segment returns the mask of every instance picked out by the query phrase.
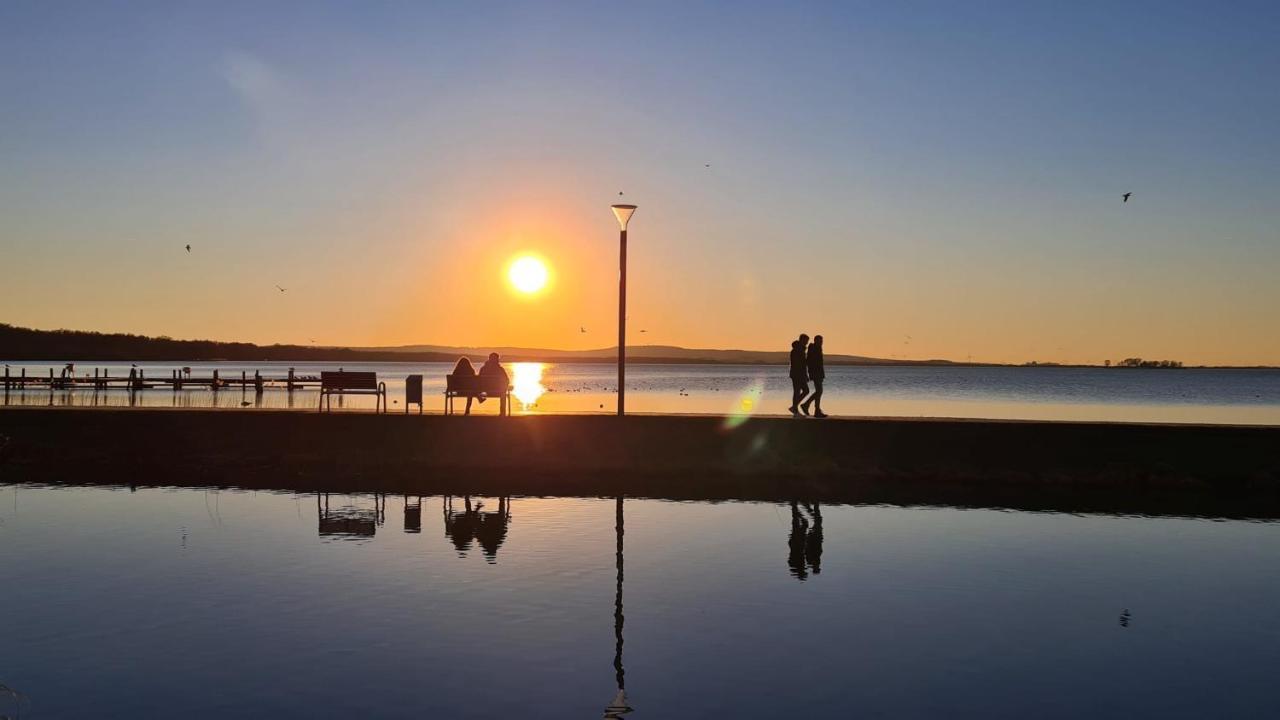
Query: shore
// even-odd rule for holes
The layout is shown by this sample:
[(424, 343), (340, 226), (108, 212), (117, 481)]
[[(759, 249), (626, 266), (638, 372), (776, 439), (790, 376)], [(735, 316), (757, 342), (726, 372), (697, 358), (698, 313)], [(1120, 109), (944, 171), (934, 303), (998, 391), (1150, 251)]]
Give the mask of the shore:
[(871, 418), (814, 420), (752, 418), (735, 426), (728, 418), (701, 416), (595, 416), (459, 417), (272, 411), (0, 408), (0, 483), (215, 486), (304, 491), (430, 494), (626, 495), (683, 499), (777, 499), (805, 497), (829, 501), (999, 506), (1033, 509), (1280, 518), (1280, 427)]

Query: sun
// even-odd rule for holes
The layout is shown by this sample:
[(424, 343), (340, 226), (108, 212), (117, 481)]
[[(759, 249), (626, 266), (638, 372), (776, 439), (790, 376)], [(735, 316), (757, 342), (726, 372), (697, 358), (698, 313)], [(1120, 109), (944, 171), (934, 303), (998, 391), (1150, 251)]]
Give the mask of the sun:
[(519, 292), (525, 294), (534, 294), (545, 288), (549, 277), (549, 271), (545, 262), (539, 258), (531, 255), (523, 255), (515, 258), (509, 266), (507, 274), (511, 285)]

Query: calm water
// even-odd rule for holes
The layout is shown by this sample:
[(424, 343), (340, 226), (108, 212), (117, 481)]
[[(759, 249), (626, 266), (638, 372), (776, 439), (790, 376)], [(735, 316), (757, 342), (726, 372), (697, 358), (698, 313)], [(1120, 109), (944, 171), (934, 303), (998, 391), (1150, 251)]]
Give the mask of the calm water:
[[(1280, 424), (1280, 370), (1152, 370), (1043, 368), (832, 367), (827, 380), (823, 407), (830, 413), (841, 415), (962, 417)], [(628, 368), (628, 411), (660, 413), (737, 413), (784, 414), (791, 398), (785, 366), (635, 365)], [(608, 364), (557, 364), (519, 363), (508, 367), (515, 385), (516, 413), (614, 412), (617, 369)], [(96, 393), (91, 390), (12, 392), (4, 400), (7, 404), (149, 406), (315, 409), (318, 397), (315, 390), (287, 393), (282, 387), (270, 387), (260, 396), (239, 390), (149, 390), (132, 397), (124, 390)], [(411, 373), (425, 374), (426, 411), (441, 413), (447, 364), (373, 363), (343, 365), (346, 370), (373, 370), (387, 383), (392, 410), (404, 408), (404, 378)], [(207, 363), (190, 366), (195, 376), (209, 377), (216, 367), (224, 379), (259, 370), (267, 377), (284, 377), (291, 366), (300, 374), (315, 375), (337, 364)], [(92, 376), (93, 368), (109, 368), (113, 377), (128, 376), (129, 364), (79, 363), (76, 374)], [(15, 363), (9, 372), (47, 377), (51, 363)], [(139, 364), (148, 378), (168, 378), (177, 364)], [(370, 397), (352, 396), (341, 401), (343, 410), (368, 410), (374, 405)], [(497, 403), (485, 403), (476, 412), (497, 413)]]
[[(893, 717), (897, 718), (1260, 717), (1274, 715), (1274, 675), (1280, 661), (1280, 577), (1274, 572), (1280, 525), (1263, 523), (860, 506), (624, 501), (621, 596), (618, 581), (618, 503), (612, 499), (473, 498), (470, 514), (462, 498), (386, 498), (176, 490), (50, 489), (0, 486), (0, 618), (4, 619), (0, 683), (21, 695), (22, 717), (599, 718), (624, 683), (633, 718)], [(0, 694), (0, 714), (14, 715), (19, 701)]]

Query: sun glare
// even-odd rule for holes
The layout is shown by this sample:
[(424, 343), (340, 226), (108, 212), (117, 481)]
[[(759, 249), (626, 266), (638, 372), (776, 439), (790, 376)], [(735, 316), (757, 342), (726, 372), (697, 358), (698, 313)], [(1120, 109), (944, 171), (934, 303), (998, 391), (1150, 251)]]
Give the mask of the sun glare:
[(535, 405), (546, 391), (545, 387), (542, 383), (543, 374), (546, 366), (542, 363), (534, 362), (517, 362), (511, 364), (513, 393), (522, 406), (526, 410)]
[(516, 258), (510, 265), (508, 271), (508, 278), (512, 286), (521, 293), (532, 294), (542, 290), (547, 284), (549, 273), (547, 266), (540, 258), (528, 255), (524, 255)]

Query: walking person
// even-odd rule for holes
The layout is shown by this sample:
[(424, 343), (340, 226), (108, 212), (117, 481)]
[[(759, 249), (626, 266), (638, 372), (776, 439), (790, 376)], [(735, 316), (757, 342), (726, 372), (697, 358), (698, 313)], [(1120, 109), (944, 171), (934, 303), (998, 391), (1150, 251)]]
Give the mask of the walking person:
[(800, 416), (799, 406), (801, 402), (809, 392), (805, 350), (810, 337), (806, 334), (801, 334), (797, 340), (793, 341), (790, 356), (790, 376), (793, 386), (793, 399), (789, 411), (795, 416)]
[(814, 417), (821, 418), (828, 417), (821, 409), (821, 400), (823, 392), (823, 382), (825, 377), (823, 351), (823, 335), (816, 335), (810, 345), (805, 359), (808, 376), (813, 383), (813, 392), (804, 402), (801, 407), (805, 415), (809, 415), (810, 405), (815, 408)]

